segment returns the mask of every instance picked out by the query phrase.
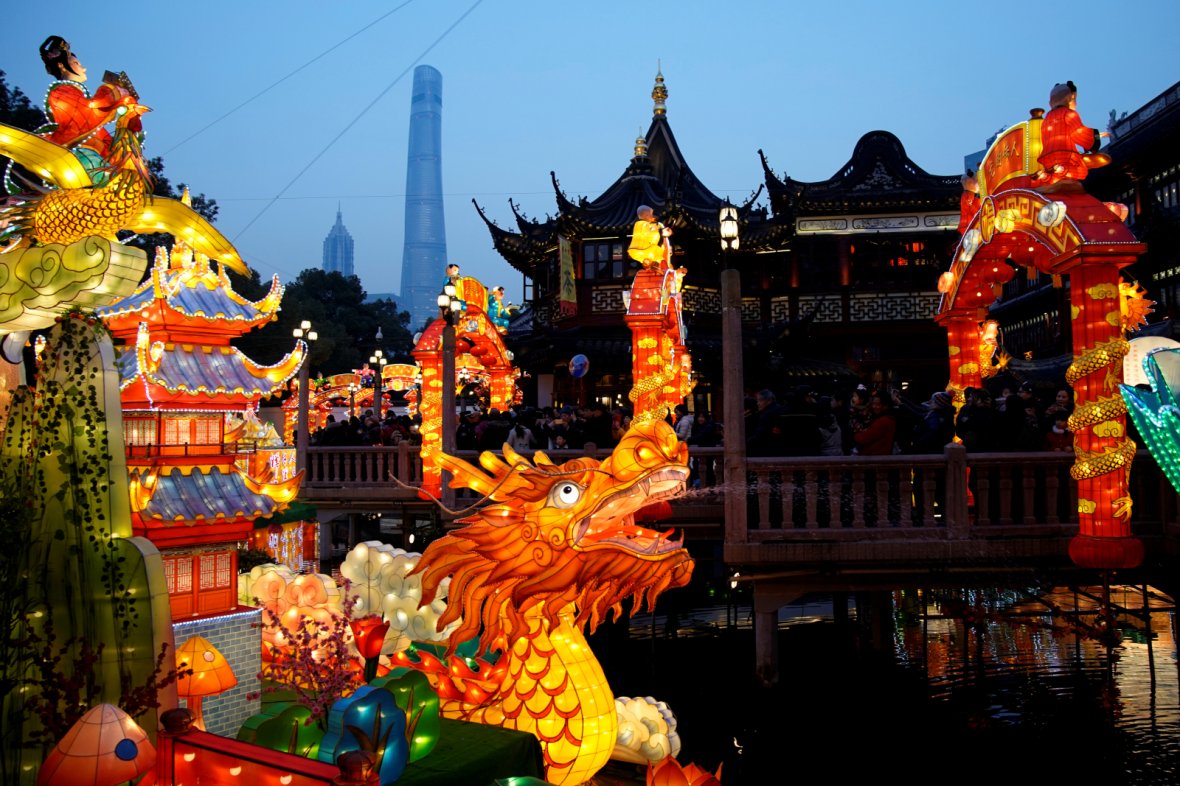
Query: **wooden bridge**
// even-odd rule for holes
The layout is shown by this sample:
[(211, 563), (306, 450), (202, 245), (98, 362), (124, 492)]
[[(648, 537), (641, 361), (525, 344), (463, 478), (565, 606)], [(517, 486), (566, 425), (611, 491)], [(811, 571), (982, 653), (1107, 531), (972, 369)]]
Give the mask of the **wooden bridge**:
[[(673, 517), (658, 526), (684, 529), (689, 550), (722, 543), (727, 572), (752, 585), (759, 674), (767, 682), (775, 681), (777, 611), (809, 592), (861, 593), (866, 596), (902, 587), (985, 586), (1057, 576), (1064, 580), (1095, 581), (1071, 564), (1067, 546), (1077, 531), (1076, 485), (1070, 478), (1071, 453), (969, 453), (954, 443), (941, 454), (825, 457), (740, 458), (726, 475), (722, 448), (690, 449), (695, 481), (685, 497), (673, 503)], [(309, 447), (301, 498), (325, 512), (400, 511), (401, 518), (438, 516), (438, 505), (417, 499), (422, 470), (416, 449), (404, 443), (396, 447)], [(1177, 495), (1146, 450), (1138, 452), (1131, 475), (1133, 533), (1147, 546), (1145, 570), (1174, 563), (1180, 554), (1180, 508)], [(588, 454), (581, 451), (547, 452), (557, 461)], [(458, 505), (476, 501), (460, 495)], [(459, 453), (472, 462), (476, 455)]]

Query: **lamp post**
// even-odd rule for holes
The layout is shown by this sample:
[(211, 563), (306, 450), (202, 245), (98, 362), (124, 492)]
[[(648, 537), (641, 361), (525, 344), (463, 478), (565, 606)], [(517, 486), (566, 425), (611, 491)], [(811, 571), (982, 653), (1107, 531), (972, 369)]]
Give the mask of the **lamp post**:
[[(378, 347), (369, 359), (370, 366), (375, 369), (374, 394), (374, 402), (375, 410), (378, 420), (382, 420), (382, 412), (381, 408), (382, 400), (382, 387), (383, 381), (382, 376), (383, 368), (389, 360), (383, 356), (383, 351)], [(379, 343), (382, 339), (382, 334), (379, 326), (376, 337)]]
[(298, 373), (299, 386), (296, 443), (296, 472), (303, 472), (306, 468), (306, 460), (309, 441), (309, 389), (310, 345), (317, 340), (318, 336), (316, 332), (311, 329), (311, 321), (303, 320), (298, 328), (293, 329), (292, 334), (298, 340), (305, 341), (306, 352)]
[[(456, 437), (455, 409), (456, 343), (455, 322), (463, 303), (457, 297), (457, 290), (454, 284), (447, 283), (437, 299), (440, 315), (445, 324), (442, 332), (441, 353), (442, 357), (441, 448), (444, 453), (453, 455), (456, 449), (455, 441)], [(442, 504), (449, 508), (453, 508), (455, 503), (455, 492), (449, 485), (449, 473), (444, 471), (442, 481)]]
[[(739, 248), (739, 226), (736, 208), (727, 201), (720, 209), (719, 222), (724, 265), (721, 277), (722, 291), (722, 337), (724, 392), (723, 413), (726, 436), (724, 443), (724, 468), (726, 488), (742, 488), (745, 484), (745, 434), (742, 405), (743, 401), (744, 371), (742, 359), (741, 296), (739, 271), (732, 268), (731, 253)], [(726, 537), (745, 538), (746, 512), (744, 495), (727, 492), (725, 501)]]

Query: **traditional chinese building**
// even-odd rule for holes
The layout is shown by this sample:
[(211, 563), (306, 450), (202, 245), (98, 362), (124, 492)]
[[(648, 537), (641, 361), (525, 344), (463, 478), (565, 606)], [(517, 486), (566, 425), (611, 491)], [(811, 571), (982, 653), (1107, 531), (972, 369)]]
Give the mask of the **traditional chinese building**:
[[(741, 248), (725, 260), (721, 252), (719, 214), (727, 204), (695, 176), (673, 133), (666, 109), (667, 90), (662, 75), (656, 77), (653, 118), (646, 135), (636, 139), (632, 158), (618, 179), (597, 198), (567, 197), (552, 173), (558, 213), (543, 220), (528, 219), (511, 202), (516, 228), (500, 228), (477, 204), (499, 253), (524, 276), (527, 308), (509, 332), (519, 365), (534, 373), (536, 403), (623, 403), (631, 386), (630, 336), (624, 320), (624, 297), (638, 267), (626, 253), (638, 206), (650, 205), (662, 223), (673, 229), (673, 266), (687, 268), (683, 289), (683, 313), (696, 376), (694, 407), (718, 411), (721, 374), (720, 272), (731, 265), (741, 271), (745, 386), (782, 388), (799, 383), (847, 386), (858, 377), (942, 388), (947, 378), (944, 331), (932, 322), (938, 300), (935, 284), (957, 241), (959, 176), (933, 176), (913, 163), (892, 133), (870, 132), (859, 141), (850, 160), (829, 180), (812, 183), (777, 176), (763, 157), (765, 179), (737, 209)], [(566, 371), (569, 359), (578, 353), (590, 357), (590, 373), (577, 380)], [(764, 187), (769, 197), (769, 207), (758, 204)]]
[(259, 366), (229, 344), (231, 340), (272, 320), (279, 307), (283, 290), (276, 277), (267, 296), (254, 303), (235, 293), (223, 269), (214, 269), (205, 256), (193, 253), (178, 242), (169, 253), (160, 248), (150, 275), (132, 295), (97, 311), (116, 340), (123, 341), (118, 356), (134, 533), (148, 537), (162, 552), (173, 620), (226, 612), (237, 608), (237, 548), (250, 537), (256, 519), (282, 512), (298, 491), (300, 476), (288, 477), (290, 467), (277, 455), (275, 462), (245, 451), (246, 413), (252, 413), (260, 401), (280, 392), (298, 370), (307, 350), (303, 343), (274, 366)]

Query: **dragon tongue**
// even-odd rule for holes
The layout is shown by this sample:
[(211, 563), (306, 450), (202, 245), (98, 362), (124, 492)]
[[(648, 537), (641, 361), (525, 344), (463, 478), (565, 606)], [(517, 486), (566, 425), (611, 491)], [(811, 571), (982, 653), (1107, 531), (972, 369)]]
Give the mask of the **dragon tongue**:
[(640, 509), (634, 514), (634, 520), (642, 522), (651, 522), (663, 520), (671, 517), (673, 512), (671, 504), (666, 500), (659, 500)]

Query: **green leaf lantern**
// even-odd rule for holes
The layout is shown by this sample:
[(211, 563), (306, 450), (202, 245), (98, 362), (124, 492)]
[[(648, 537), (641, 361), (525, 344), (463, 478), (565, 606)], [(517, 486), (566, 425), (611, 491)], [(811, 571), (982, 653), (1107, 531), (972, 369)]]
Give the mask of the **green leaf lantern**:
[(412, 669), (398, 668), (372, 682), (372, 686), (386, 689), (390, 692), (407, 717), (406, 735), (409, 746), (409, 762), (416, 762), (430, 753), (438, 742), (440, 731), (439, 699), (424, 673)]
[(341, 754), (355, 750), (367, 751), (375, 755), (381, 784), (391, 784), (399, 778), (408, 761), (409, 748), (406, 738), (406, 715), (397, 704), (390, 690), (364, 685), (348, 697), (337, 701), (329, 712), (328, 729), (320, 744), (318, 760), (334, 764)]
[(273, 750), (315, 759), (324, 733), (317, 724), (311, 721), (311, 711), (308, 707), (290, 702), (277, 702), (265, 706), (263, 712), (250, 717), (239, 730), (237, 739)]

